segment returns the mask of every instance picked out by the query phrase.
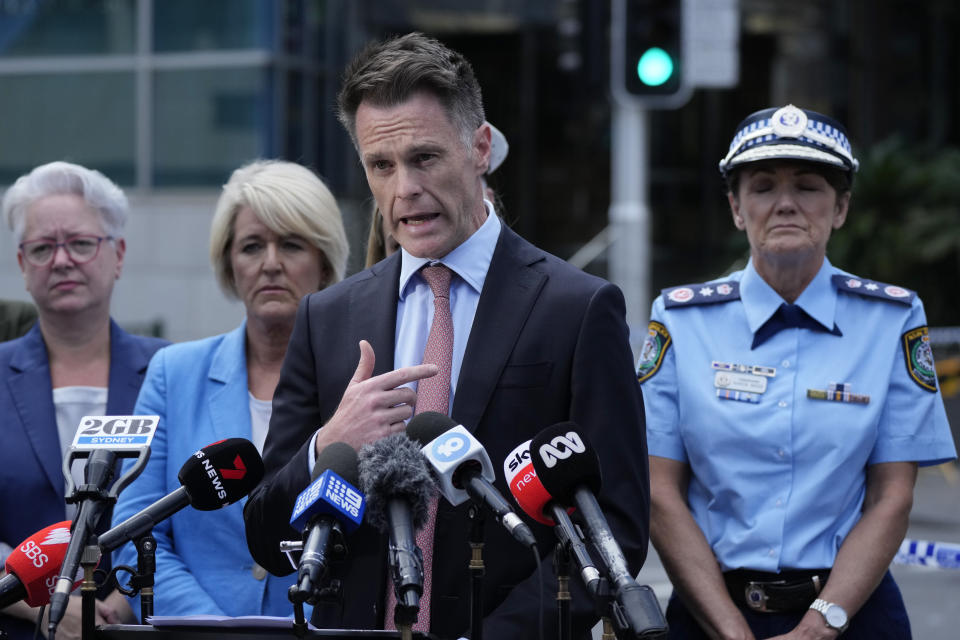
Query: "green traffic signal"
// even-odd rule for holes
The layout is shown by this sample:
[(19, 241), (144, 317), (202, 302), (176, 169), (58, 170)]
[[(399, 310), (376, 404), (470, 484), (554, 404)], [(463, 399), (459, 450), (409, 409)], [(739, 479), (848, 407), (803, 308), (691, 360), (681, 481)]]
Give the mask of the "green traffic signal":
[(639, 59), (636, 68), (637, 76), (644, 85), (654, 87), (663, 85), (670, 79), (674, 72), (674, 62), (670, 54), (658, 47), (651, 47), (644, 52)]

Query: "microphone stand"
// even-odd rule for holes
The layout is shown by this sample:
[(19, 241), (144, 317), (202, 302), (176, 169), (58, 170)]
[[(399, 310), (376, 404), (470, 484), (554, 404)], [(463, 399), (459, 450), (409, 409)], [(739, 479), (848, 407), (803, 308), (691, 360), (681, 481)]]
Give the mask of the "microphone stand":
[(295, 637), (299, 638), (303, 638), (306, 634), (308, 627), (305, 617), (304, 608), (303, 604), (304, 600), (300, 593), (298, 586), (294, 584), (289, 587), (288, 592), (288, 597), (292, 602), (294, 610), (293, 632)]
[(471, 630), (471, 640), (482, 640), (483, 634), (483, 577), (485, 573), (485, 565), (483, 559), (484, 535), (484, 520), (479, 506), (474, 503), (469, 507), (468, 515), (471, 520), (471, 529), (469, 539), (471, 550), (471, 558), (469, 564), (471, 596), (470, 610)]
[(81, 640), (94, 640), (96, 631), (95, 624), (97, 586), (94, 577), (94, 573), (100, 557), (100, 551), (96, 541), (96, 536), (93, 536), (93, 542), (85, 546), (82, 553), (80, 562), (84, 574), (84, 578), (81, 584)]
[(157, 545), (152, 533), (147, 533), (135, 539), (135, 544), (138, 554), (138, 573), (134, 578), (136, 586), (140, 590), (141, 612), (141, 623), (147, 625), (147, 618), (153, 616), (154, 608), (154, 592), (156, 561), (155, 553)]
[(601, 617), (602, 623), (602, 627), (601, 640), (615, 640), (616, 636), (612, 622), (610, 618), (606, 616)]
[[(108, 576), (107, 581), (112, 575), (116, 580), (117, 590), (122, 594), (128, 597), (134, 597), (140, 594), (141, 610), (141, 624), (148, 625), (147, 619), (154, 614), (154, 591), (156, 564), (156, 552), (157, 544), (152, 532), (148, 531), (132, 541), (137, 551), (137, 571), (126, 565), (115, 565)], [(122, 571), (130, 576), (127, 585), (122, 584), (118, 574)]]
[(569, 578), (570, 556), (569, 541), (557, 541), (556, 549), (553, 560), (554, 570), (557, 577), (557, 593), (556, 598), (558, 606), (558, 640), (571, 640), (571, 594), (569, 590)]

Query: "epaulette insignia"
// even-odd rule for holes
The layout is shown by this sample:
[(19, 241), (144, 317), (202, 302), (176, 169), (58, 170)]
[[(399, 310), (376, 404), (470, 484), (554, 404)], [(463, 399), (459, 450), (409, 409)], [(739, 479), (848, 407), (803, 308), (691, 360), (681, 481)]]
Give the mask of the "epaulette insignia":
[(899, 303), (910, 306), (916, 296), (915, 292), (900, 287), (853, 276), (841, 274), (834, 274), (831, 279), (838, 290), (861, 295)]
[(682, 286), (664, 289), (661, 292), (664, 302), (665, 308), (708, 304), (732, 301), (740, 298), (739, 281), (726, 281)]

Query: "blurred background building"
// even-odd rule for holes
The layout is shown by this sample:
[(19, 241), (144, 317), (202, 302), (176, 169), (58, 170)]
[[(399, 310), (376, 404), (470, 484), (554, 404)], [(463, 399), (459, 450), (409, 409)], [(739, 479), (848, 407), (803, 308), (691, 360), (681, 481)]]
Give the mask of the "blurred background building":
[[(234, 328), (243, 309), (222, 299), (206, 258), (208, 227), (219, 188), (237, 166), (255, 158), (280, 157), (304, 163), (321, 173), (343, 205), (352, 241), (352, 271), (360, 266), (370, 196), (353, 149), (332, 113), (341, 68), (367, 39), (417, 29), (434, 35), (472, 60), (483, 88), (488, 116), (510, 139), (511, 155), (493, 177), (506, 220), (525, 237), (565, 259), (606, 228), (611, 186), (610, 3), (601, 0), (0, 0), (0, 189), (37, 164), (63, 158), (101, 170), (128, 190), (132, 203), (126, 270), (114, 297), (114, 314), (121, 323), (182, 341)], [(960, 30), (960, 7), (952, 0), (813, 0), (787, 3), (774, 0), (740, 0), (737, 86), (696, 90), (681, 108), (649, 112), (649, 137), (652, 289), (714, 277), (745, 259), (746, 240), (732, 228), (716, 167), (740, 118), (757, 109), (789, 102), (831, 114), (847, 124), (863, 169), (857, 178), (851, 220), (832, 242), (831, 259), (849, 270), (919, 290), (933, 325), (960, 325), (960, 179), (960, 95), (960, 52), (955, 34)], [(0, 297), (27, 299), (11, 242), (0, 242)], [(606, 276), (606, 252), (601, 251), (583, 268)]]

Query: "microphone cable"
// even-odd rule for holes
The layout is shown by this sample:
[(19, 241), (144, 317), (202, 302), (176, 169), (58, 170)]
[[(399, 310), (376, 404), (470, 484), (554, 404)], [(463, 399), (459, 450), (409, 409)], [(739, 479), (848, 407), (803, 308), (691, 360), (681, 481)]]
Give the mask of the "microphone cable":
[(536, 565), (536, 571), (537, 579), (540, 585), (539, 594), (538, 625), (538, 640), (544, 640), (544, 617), (545, 609), (544, 592), (545, 586), (543, 582), (542, 569), (542, 565), (537, 546), (535, 545), (531, 546)]
[(41, 627), (44, 614), (46, 610), (46, 604), (40, 606), (37, 617), (35, 623), (33, 636), (33, 640), (39, 640), (39, 631)]

